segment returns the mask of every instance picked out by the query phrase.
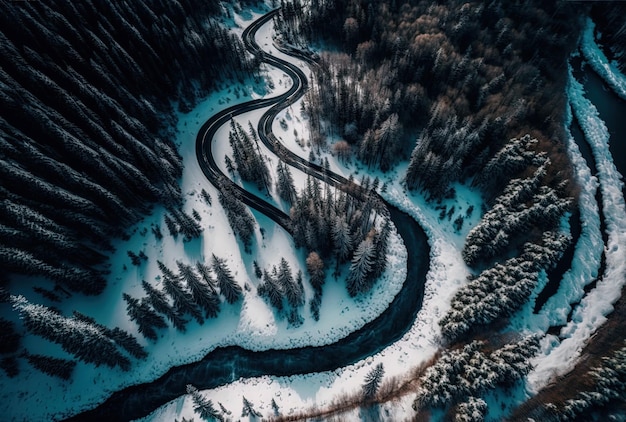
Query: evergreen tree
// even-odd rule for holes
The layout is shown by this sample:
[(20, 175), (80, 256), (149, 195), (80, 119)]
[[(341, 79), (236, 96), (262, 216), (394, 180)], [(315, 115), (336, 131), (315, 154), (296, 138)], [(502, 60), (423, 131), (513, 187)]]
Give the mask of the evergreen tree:
[(381, 382), (384, 375), (384, 368), (382, 363), (379, 363), (366, 375), (364, 383), (362, 387), (362, 394), (365, 401), (372, 399), (378, 391)]
[(290, 205), (296, 202), (297, 196), (292, 175), (286, 163), (279, 162), (277, 166), (277, 175), (276, 188), (280, 198), (286, 201)]
[(26, 357), (30, 364), (37, 369), (49, 375), (58, 377), (64, 380), (69, 380), (76, 365), (76, 362), (74, 361), (35, 354), (28, 354), (27, 352)]
[(381, 229), (380, 233), (377, 233), (375, 237), (375, 249), (373, 271), (373, 277), (376, 278), (380, 277), (386, 268), (387, 262), (387, 255), (389, 240), (391, 229), (391, 224), (388, 218), (386, 218)]
[(348, 277), (346, 281), (348, 292), (352, 298), (360, 293), (365, 292), (371, 288), (371, 283), (372, 267), (375, 254), (375, 248), (370, 238), (367, 238), (360, 243), (353, 256)]
[(349, 257), (352, 250), (352, 239), (349, 227), (347, 223), (344, 219), (338, 218), (332, 221), (332, 229), (331, 233), (334, 246), (335, 253), (339, 262), (345, 262)]
[(123, 298), (127, 304), (127, 312), (131, 320), (135, 321), (138, 324), (139, 332), (149, 339), (156, 341), (158, 337), (155, 328), (166, 328), (167, 326), (164, 319), (150, 308), (147, 301), (134, 298), (123, 292)]
[(202, 279), (211, 290), (215, 293), (217, 292), (217, 287), (216, 280), (211, 276), (210, 271), (210, 266), (204, 264), (198, 261), (196, 264), (196, 268), (199, 274), (201, 275)]
[(254, 405), (244, 396), (243, 398), (243, 402), (242, 417), (262, 417), (262, 414), (254, 409)]
[(114, 327), (113, 329), (107, 327), (101, 324), (97, 323), (95, 319), (75, 310), (73, 312), (74, 318), (92, 325), (101, 331), (105, 335), (114, 341), (119, 346), (123, 348), (133, 356), (139, 359), (145, 359), (148, 355), (140, 344), (139, 344), (134, 336), (118, 327)]
[(177, 260), (179, 271), (182, 277), (186, 282), (196, 304), (205, 311), (205, 316), (213, 318), (218, 315), (220, 302), (218, 297), (215, 291), (211, 289), (208, 285), (202, 282), (191, 266), (184, 264)]
[(324, 262), (316, 252), (310, 252), (306, 260), (307, 271), (310, 277), (310, 282), (313, 287), (316, 291), (321, 291), (323, 285), (325, 281)]
[(7, 354), (16, 352), (18, 349), (20, 344), (21, 336), (16, 332), (14, 323), (4, 318), (0, 318), (0, 354)]
[(182, 332), (186, 332), (186, 324), (188, 321), (181, 316), (179, 311), (170, 305), (168, 301), (167, 296), (164, 292), (151, 286), (148, 282), (142, 279), (142, 286), (147, 295), (148, 302), (154, 310), (166, 316), (168, 319), (176, 329)]
[(259, 296), (267, 298), (272, 306), (279, 311), (282, 311), (283, 307), (283, 293), (280, 284), (266, 271), (264, 271), (263, 276), (263, 282), (259, 285), (258, 290)]
[(203, 396), (197, 389), (197, 388), (190, 384), (186, 386), (186, 392), (192, 396), (192, 400), (194, 404), (194, 412), (198, 413), (200, 417), (208, 421), (216, 420), (219, 421), (223, 421), (223, 417), (221, 416), (220, 412), (215, 409), (213, 405), (212, 401)]
[(224, 259), (218, 258), (214, 253), (212, 256), (212, 267), (217, 279), (217, 283), (221, 293), (225, 298), (228, 303), (233, 304), (241, 298), (243, 294), (242, 288), (241, 288), (232, 275)]
[(168, 270), (170, 274), (163, 273), (164, 277), (163, 278), (164, 290), (172, 298), (176, 309), (183, 313), (187, 313), (199, 323), (197, 324), (203, 324), (204, 320), (202, 315), (193, 297), (188, 290), (184, 288), (180, 281), (180, 276), (175, 276)]
[(97, 365), (104, 364), (112, 368), (117, 366), (126, 371), (130, 369), (130, 361), (119, 352), (113, 340), (105, 335), (97, 326), (78, 319), (65, 317), (54, 311), (44, 306), (30, 303), (22, 296), (11, 296), (12, 305), (21, 315), (28, 330), (32, 333), (59, 344), (67, 352), (88, 363), (93, 363)]

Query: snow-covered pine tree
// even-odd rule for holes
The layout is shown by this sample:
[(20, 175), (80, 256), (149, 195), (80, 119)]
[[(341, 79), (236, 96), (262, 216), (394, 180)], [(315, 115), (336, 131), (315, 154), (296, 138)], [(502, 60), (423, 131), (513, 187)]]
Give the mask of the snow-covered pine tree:
[(217, 285), (219, 286), (220, 292), (225, 298), (228, 303), (233, 304), (241, 298), (243, 294), (242, 288), (241, 288), (232, 275), (230, 270), (227, 265), (225, 260), (216, 256), (215, 254), (212, 254), (212, 267), (217, 279)]
[(210, 272), (210, 266), (206, 265), (199, 261), (196, 264), (196, 269), (201, 276), (203, 280), (206, 284), (213, 292), (217, 293), (217, 287), (216, 280), (212, 276)]
[(380, 233), (376, 233), (375, 240), (375, 251), (373, 269), (373, 277), (377, 278), (381, 276), (385, 270), (387, 265), (387, 255), (389, 242), (389, 238), (391, 230), (391, 224), (389, 219), (385, 218), (384, 222), (381, 228)]
[(172, 277), (173, 274), (170, 270), (168, 275), (162, 269), (164, 290), (173, 299), (174, 307), (183, 313), (187, 313), (200, 324), (204, 324), (204, 319), (193, 297), (185, 287), (181, 284), (179, 275)]
[(278, 194), (280, 198), (284, 200), (290, 205), (294, 204), (297, 198), (296, 192), (292, 175), (290, 170), (286, 163), (279, 161), (277, 168), (277, 174), (276, 189)]
[(92, 325), (101, 331), (105, 335), (113, 340), (116, 344), (124, 349), (137, 359), (145, 359), (148, 355), (141, 345), (138, 343), (136, 338), (131, 334), (123, 330), (118, 327), (110, 328), (96, 322), (95, 319), (75, 310), (73, 313), (74, 318)]
[(97, 327), (84, 321), (73, 318), (67, 318), (42, 305), (29, 303), (23, 296), (11, 296), (12, 305), (21, 315), (28, 330), (34, 334), (59, 344), (67, 352), (88, 363), (93, 363), (97, 365), (104, 364), (112, 368), (117, 366), (126, 371), (130, 369), (130, 360), (120, 353), (113, 340), (108, 337)]
[(336, 257), (339, 262), (345, 262), (349, 257), (353, 249), (353, 244), (349, 226), (344, 218), (337, 218), (332, 221), (331, 233)]
[(247, 251), (250, 247), (254, 233), (255, 221), (252, 215), (248, 209), (239, 198), (239, 195), (235, 189), (230, 186), (230, 182), (226, 180), (221, 184), (222, 188), (219, 193), (218, 199), (220, 203), (224, 208), (229, 222), (234, 232), (242, 241)]

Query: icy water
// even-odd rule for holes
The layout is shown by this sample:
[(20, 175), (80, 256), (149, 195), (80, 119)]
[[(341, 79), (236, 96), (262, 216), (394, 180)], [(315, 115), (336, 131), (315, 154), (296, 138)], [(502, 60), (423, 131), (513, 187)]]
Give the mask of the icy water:
[[(599, 113), (600, 117), (605, 123), (610, 133), (609, 147), (616, 167), (623, 177), (626, 173), (626, 103), (618, 97), (607, 87), (603, 81), (589, 66), (585, 66), (582, 79), (579, 79), (583, 84), (586, 91), (587, 98), (595, 105)], [(626, 190), (622, 187), (623, 194), (626, 194)]]

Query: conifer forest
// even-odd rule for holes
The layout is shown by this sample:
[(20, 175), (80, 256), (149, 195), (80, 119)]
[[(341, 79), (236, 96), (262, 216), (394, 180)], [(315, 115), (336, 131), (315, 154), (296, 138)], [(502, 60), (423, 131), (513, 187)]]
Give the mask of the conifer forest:
[(95, 420), (206, 421), (597, 421), (626, 419), (626, 188), (626, 2), (506, 0), (136, 0), (130, 1), (0, 0), (0, 392), (3, 421), (91, 421)]

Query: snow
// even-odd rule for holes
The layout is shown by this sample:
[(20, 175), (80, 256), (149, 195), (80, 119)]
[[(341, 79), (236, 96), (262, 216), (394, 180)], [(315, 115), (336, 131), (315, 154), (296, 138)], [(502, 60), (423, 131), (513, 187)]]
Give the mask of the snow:
[(586, 60), (597, 74), (603, 79), (620, 98), (626, 101), (626, 76), (621, 73), (615, 63), (609, 62), (604, 53), (595, 41), (594, 31), (595, 25), (592, 20), (588, 17), (580, 45), (581, 50)]
[[(408, 192), (404, 189), (401, 182), (407, 163), (403, 163), (392, 172), (387, 174), (372, 172), (371, 177), (378, 176), (388, 182), (388, 190), (381, 194), (391, 203), (415, 218), (427, 232), (431, 249), (429, 270), (425, 287), (423, 304), (412, 327), (401, 339), (378, 353), (352, 365), (332, 371), (287, 377), (265, 376), (238, 380), (232, 383), (215, 389), (202, 391), (214, 404), (221, 403), (238, 417), (244, 397), (252, 401), (265, 418), (274, 414), (270, 404), (274, 398), (283, 415), (294, 414), (305, 409), (326, 407), (336, 402), (340, 396), (358, 394), (366, 374), (378, 363), (383, 363), (385, 371), (383, 382), (392, 378), (404, 379), (410, 370), (430, 358), (438, 350), (440, 334), (438, 322), (448, 309), (450, 300), (456, 290), (466, 282), (469, 271), (462, 259), (460, 252), (463, 241), (467, 233), (480, 217), (478, 211), (467, 219), (464, 229), (457, 233), (452, 229), (449, 220), (439, 221), (439, 212), (420, 193)], [(189, 396), (182, 396), (142, 419), (148, 421), (161, 421), (194, 417), (193, 404)], [(414, 398), (411, 394), (381, 406), (378, 410), (381, 420), (402, 420), (410, 417), (414, 412), (411, 406)], [(443, 202), (449, 207), (454, 204), (457, 210), (452, 220), (458, 215), (464, 215), (469, 205), (480, 211), (483, 199), (464, 185), (456, 185), (456, 199)], [(341, 415), (342, 420), (360, 420), (360, 411), (358, 407)], [(335, 158), (323, 151), (322, 157), (331, 160)], [(344, 168), (344, 173), (349, 174), (350, 168)], [(358, 170), (356, 165), (349, 166)]]
[[(352, 365), (332, 371), (287, 377), (265, 376), (239, 380), (215, 389), (202, 391), (216, 405), (221, 403), (238, 418), (244, 396), (252, 401), (264, 417), (272, 416), (271, 400), (275, 399), (282, 415), (290, 415), (312, 407), (323, 408), (337, 402), (342, 395), (358, 394), (366, 374), (378, 363), (383, 363), (385, 371), (384, 381), (393, 378), (404, 379), (409, 371), (430, 358), (439, 348), (440, 333), (438, 323), (449, 307), (450, 299), (458, 288), (466, 282), (469, 270), (463, 261), (460, 251), (468, 231), (479, 220), (483, 202), (481, 196), (464, 185), (455, 185), (456, 198), (442, 202), (449, 208), (455, 205), (455, 212), (451, 219), (438, 220), (439, 211), (419, 193), (407, 192), (401, 182), (408, 163), (403, 163), (389, 173), (366, 171), (367, 176), (378, 177), (387, 184), (387, 190), (382, 194), (386, 200), (409, 214), (421, 224), (427, 234), (431, 248), (430, 267), (426, 281), (423, 304), (412, 327), (401, 339), (378, 353)], [(298, 103), (279, 114), (274, 124), (273, 129), (282, 142), (298, 155), (308, 158), (311, 146), (295, 142), (294, 128), (300, 138), (308, 139), (308, 131)], [(190, 396), (182, 396), (158, 409), (143, 420), (150, 421), (160, 421), (194, 417), (193, 404)], [(410, 418), (414, 412), (412, 408), (413, 395), (406, 395), (378, 408), (380, 419), (399, 420)], [(319, 160), (327, 159), (332, 170), (347, 177), (351, 174), (356, 177), (365, 170), (353, 161), (342, 162), (325, 149), (318, 152)], [(467, 209), (471, 206), (476, 210), (470, 217), (466, 217), (462, 230), (455, 233), (450, 223), (459, 215), (465, 216)], [(360, 420), (360, 411), (358, 407), (341, 415), (343, 420)], [(288, 129), (283, 129), (279, 123), (284, 118)], [(258, 42), (262, 47), (269, 44)], [(291, 169), (296, 180), (296, 171)], [(324, 301), (329, 296), (325, 291)], [(276, 340), (281, 341), (278, 332)]]
[[(612, 312), (613, 308), (612, 304), (619, 298), (626, 279), (626, 207), (622, 193), (622, 176), (617, 170), (613, 162), (609, 148), (609, 133), (593, 104), (585, 97), (582, 85), (573, 77), (570, 69), (569, 81), (567, 93), (573, 111), (592, 150), (597, 169), (608, 240), (605, 249), (605, 271), (595, 288), (584, 297), (575, 309), (571, 321), (561, 330), (560, 337), (564, 338), (560, 343), (556, 337), (552, 336), (544, 340), (543, 353), (537, 360), (535, 370), (528, 376), (531, 387), (535, 392), (549, 382), (556, 375), (564, 374), (573, 367), (585, 343), (606, 320), (606, 316)], [(580, 283), (593, 277), (599, 266), (598, 243), (599, 218), (592, 199), (595, 182), (570, 137), (569, 149), (576, 167), (578, 176), (583, 185), (581, 195), (581, 216), (590, 226), (583, 226), (582, 242), (578, 247), (576, 252), (582, 255), (570, 272), (578, 281), (572, 285), (571, 297), (580, 296)], [(588, 194), (584, 193), (585, 187), (592, 189)]]
[[(274, 92), (252, 81), (242, 84), (229, 84), (200, 103), (188, 114), (179, 116), (177, 145), (184, 161), (181, 188), (185, 198), (184, 211), (190, 214), (195, 208), (202, 218), (203, 236), (188, 242), (170, 236), (164, 224), (165, 209), (159, 207), (129, 231), (129, 239), (117, 241), (112, 255), (109, 282), (104, 293), (96, 297), (74, 296), (59, 306), (64, 315), (71, 315), (72, 310), (77, 310), (110, 327), (118, 326), (134, 334), (145, 347), (150, 357), (144, 361), (134, 361), (130, 372), (78, 363), (72, 380), (66, 383), (42, 374), (21, 362), (19, 377), (0, 386), (3, 416), (13, 420), (49, 420), (63, 418), (93, 407), (104, 400), (110, 393), (133, 384), (151, 381), (166, 372), (170, 367), (194, 361), (219, 346), (237, 345), (253, 350), (276, 348), (289, 348), (332, 343), (363, 326), (383, 312), (401, 288), (406, 275), (406, 250), (394, 227), (391, 235), (387, 269), (371, 291), (358, 300), (349, 298), (344, 285), (328, 277), (324, 290), (319, 323), (311, 319), (307, 305), (301, 311), (305, 320), (297, 329), (288, 326), (286, 319), (281, 318), (257, 295), (254, 287), (260, 282), (254, 276), (253, 259), (264, 269), (276, 264), (285, 256), (295, 274), (300, 269), (305, 273), (304, 252), (294, 248), (293, 241), (285, 231), (257, 212), (253, 213), (264, 234), (257, 227), (251, 254), (246, 254), (228, 224), (224, 211), (217, 200), (218, 191), (206, 180), (196, 160), (195, 137), (204, 119), (222, 108), (266, 95), (273, 95), (287, 88), (283, 72), (266, 67), (266, 79), (274, 80)], [(158, 332), (161, 336), (156, 344), (149, 343), (138, 333), (136, 325), (127, 318), (122, 292), (138, 298), (146, 296), (141, 287), (141, 280), (146, 280), (156, 287), (162, 283), (156, 260), (175, 270), (177, 260), (193, 264), (210, 258), (213, 253), (225, 259), (239, 284), (251, 287), (241, 302), (231, 305), (223, 303), (219, 317), (200, 325), (189, 321), (185, 335), (171, 328)], [(42, 351), (53, 356), (68, 357), (59, 347), (33, 335), (26, 335), (23, 344), (30, 351)], [(39, 297), (32, 298), (32, 286), (37, 284), (36, 280), (25, 278), (16, 281), (15, 293), (31, 297), (33, 302), (42, 302)], [(292, 125), (304, 120), (297, 105), (289, 111), (295, 120), (288, 121), (289, 131), (282, 136), (286, 143), (295, 144)], [(150, 259), (137, 267), (130, 265), (127, 250), (135, 252), (143, 251)], [(228, 153), (230, 147), (227, 142), (218, 142), (213, 147), (217, 153)], [(263, 110), (240, 116), (240, 120), (247, 128), (247, 119), (254, 120)], [(304, 187), (305, 175), (292, 169), (297, 186)], [(199, 193), (204, 189), (212, 196), (213, 206), (206, 204)], [(154, 226), (160, 226), (164, 237), (158, 241), (150, 230)], [(307, 302), (314, 293), (304, 278)], [(304, 124), (297, 130), (306, 136)], [(11, 399), (20, 396), (20, 406)], [(271, 31), (263, 31), (268, 42)], [(249, 14), (250, 19), (256, 18), (260, 13)], [(218, 138), (223, 139), (225, 132), (219, 132)]]

